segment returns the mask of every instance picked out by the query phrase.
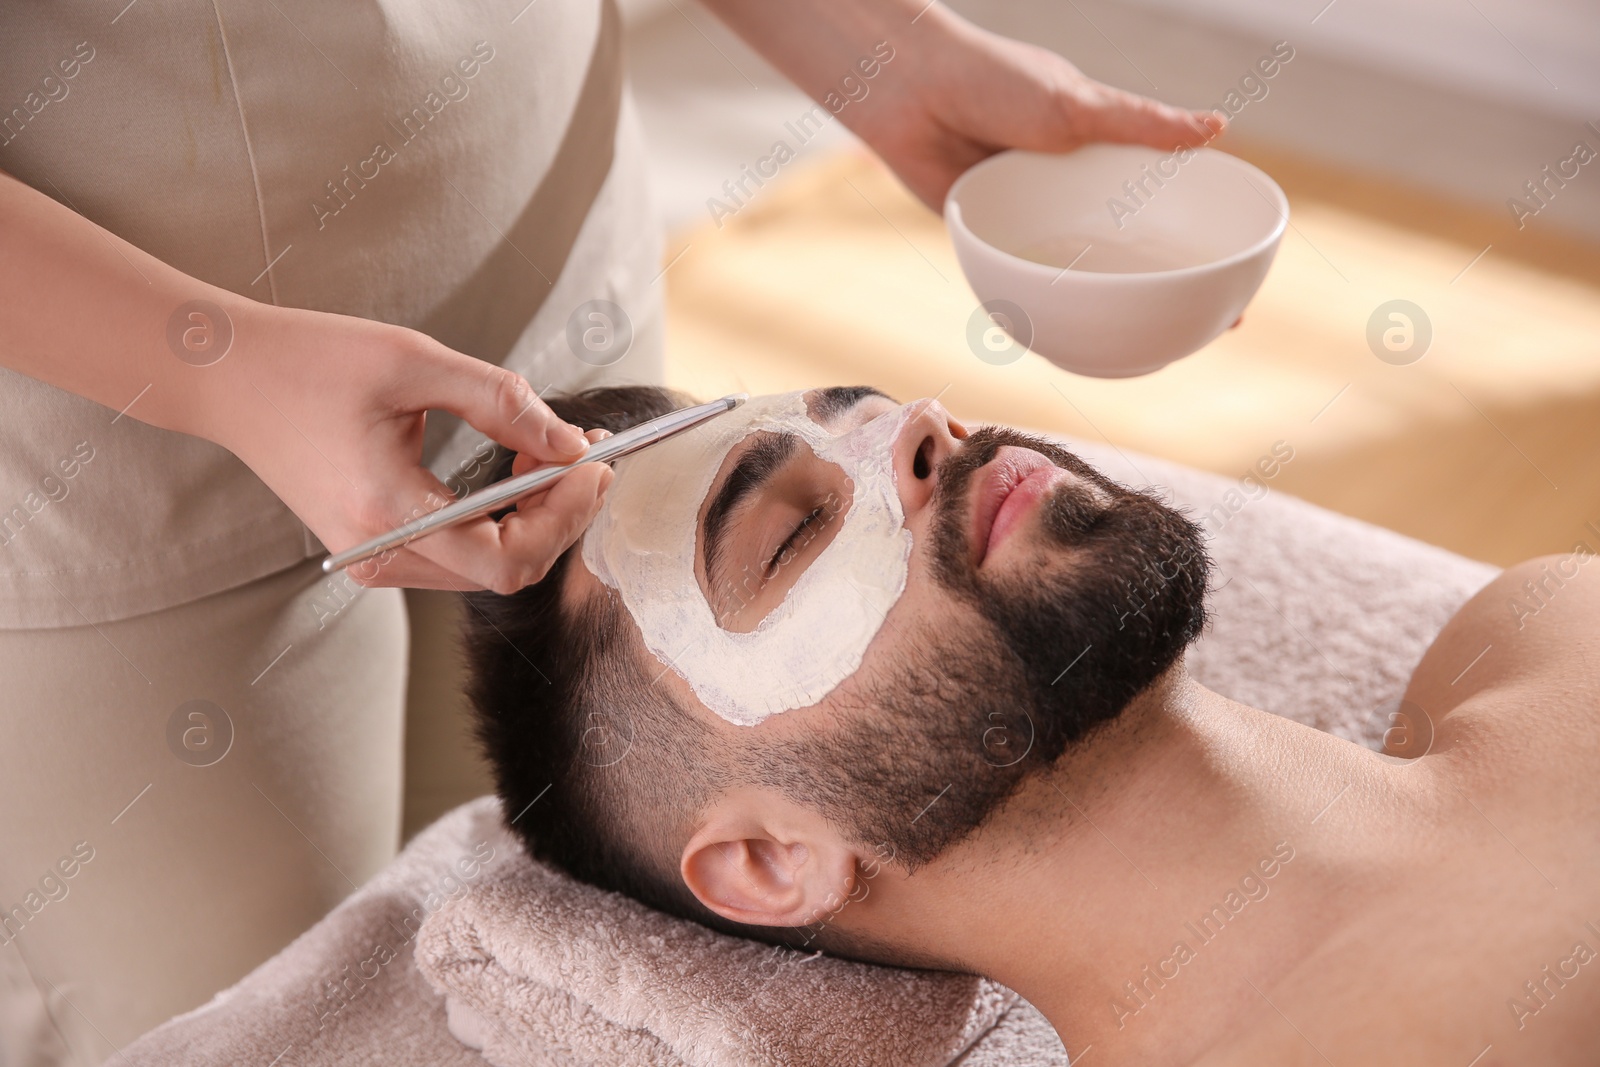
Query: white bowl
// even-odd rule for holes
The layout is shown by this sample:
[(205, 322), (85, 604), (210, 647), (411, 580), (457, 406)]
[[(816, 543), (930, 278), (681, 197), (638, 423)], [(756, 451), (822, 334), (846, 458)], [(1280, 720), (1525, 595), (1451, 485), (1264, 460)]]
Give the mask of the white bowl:
[(1235, 323), (1267, 273), (1288, 221), (1288, 203), (1280, 187), (1257, 167), (1211, 148), (1168, 152), (1138, 146), (1094, 144), (1063, 155), (1008, 150), (976, 165), (954, 182), (945, 202), (945, 218), (964, 274), (997, 323), (1020, 342), (1064, 369), (1096, 377), (1126, 377), (1148, 373), (1200, 349)]

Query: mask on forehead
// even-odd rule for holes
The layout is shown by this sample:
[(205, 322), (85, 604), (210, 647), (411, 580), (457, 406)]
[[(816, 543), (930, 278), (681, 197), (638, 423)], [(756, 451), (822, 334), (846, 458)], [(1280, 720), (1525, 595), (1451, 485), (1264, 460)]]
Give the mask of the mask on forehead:
[[(906, 527), (893, 472), (892, 445), (909, 413), (907, 404), (837, 437), (809, 418), (803, 392), (756, 398), (737, 409), (616, 463), (616, 475), (601, 509), (582, 540), (582, 560), (600, 581), (619, 592), (650, 652), (684, 678), (703, 704), (736, 725), (755, 725), (772, 714), (817, 703), (859, 668), (866, 649), (905, 587), (913, 536)], [(727, 454), (751, 433), (764, 430), (796, 434), (821, 460), (839, 465), (852, 484), (852, 498), (840, 528), (772, 611), (750, 632), (732, 632), (719, 627), (696, 575), (697, 521), (703, 502)]]

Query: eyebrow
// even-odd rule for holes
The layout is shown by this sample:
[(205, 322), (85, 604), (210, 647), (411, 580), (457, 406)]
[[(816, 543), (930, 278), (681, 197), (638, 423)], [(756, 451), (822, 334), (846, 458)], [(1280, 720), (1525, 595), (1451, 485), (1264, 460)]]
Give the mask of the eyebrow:
[[(758, 435), (753, 443), (743, 452), (717, 490), (706, 512), (702, 539), (704, 567), (708, 583), (712, 582), (714, 572), (720, 559), (728, 526), (738, 509), (767, 485), (793, 456), (801, 441), (795, 434), (766, 432)], [(869, 396), (890, 397), (876, 389), (865, 386), (842, 386), (820, 389), (810, 399), (811, 415), (816, 422), (830, 422)]]
[(810, 400), (813, 418), (819, 422), (828, 422), (847, 411), (867, 397), (879, 397), (893, 402), (893, 398), (879, 390), (869, 386), (840, 386), (821, 389)]

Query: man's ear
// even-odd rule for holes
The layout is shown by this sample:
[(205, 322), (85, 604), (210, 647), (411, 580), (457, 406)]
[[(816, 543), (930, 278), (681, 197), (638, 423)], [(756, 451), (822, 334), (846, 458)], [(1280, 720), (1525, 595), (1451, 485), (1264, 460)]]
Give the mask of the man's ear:
[(759, 926), (802, 926), (825, 919), (841, 908), (856, 886), (857, 856), (821, 818), (766, 790), (747, 789), (720, 796), (684, 849), (679, 866), (685, 883), (704, 906), (730, 921)]

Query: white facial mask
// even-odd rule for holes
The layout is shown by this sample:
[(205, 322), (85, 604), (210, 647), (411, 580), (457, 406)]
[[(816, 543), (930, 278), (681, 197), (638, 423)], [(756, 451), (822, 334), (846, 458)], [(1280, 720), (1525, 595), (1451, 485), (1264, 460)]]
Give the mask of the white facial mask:
[[(905, 587), (911, 543), (893, 473), (892, 448), (912, 405), (899, 407), (846, 434), (834, 437), (809, 417), (803, 392), (757, 398), (696, 428), (615, 463), (616, 475), (602, 508), (584, 536), (581, 558), (601, 582), (619, 591), (650, 652), (683, 677), (703, 704), (731, 723), (753, 726), (772, 714), (817, 703), (859, 667), (867, 647)], [(695, 574), (698, 514), (726, 456), (742, 439), (759, 430), (794, 433), (822, 460), (837, 464), (852, 482), (851, 501), (840, 528), (772, 611), (749, 633), (730, 632), (719, 627)]]

